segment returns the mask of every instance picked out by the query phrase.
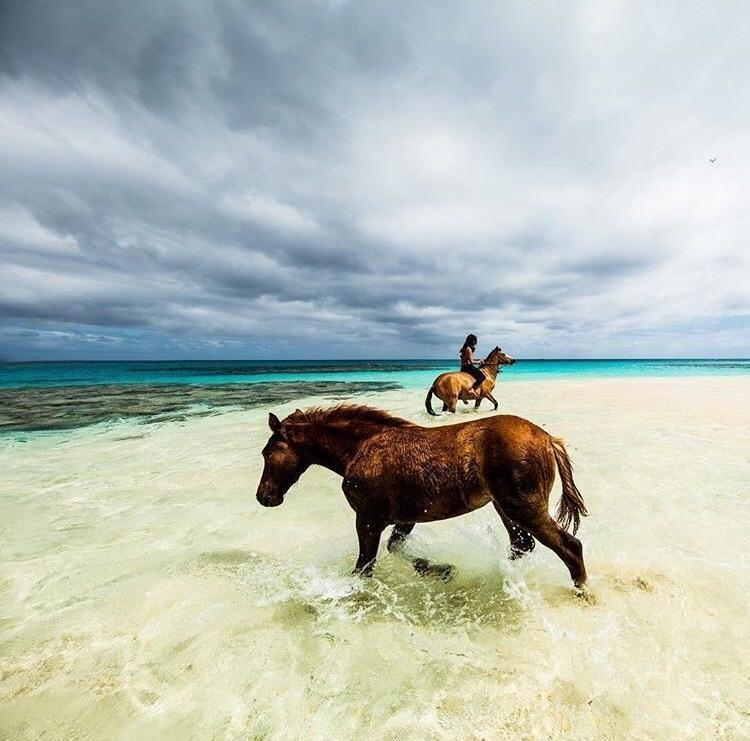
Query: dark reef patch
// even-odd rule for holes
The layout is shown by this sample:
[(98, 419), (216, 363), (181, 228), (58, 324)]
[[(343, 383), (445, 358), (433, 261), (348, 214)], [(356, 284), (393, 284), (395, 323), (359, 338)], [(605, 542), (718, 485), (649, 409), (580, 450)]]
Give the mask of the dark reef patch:
[(398, 389), (398, 384), (387, 382), (359, 382), (315, 381), (317, 382), (241, 383), (192, 385), (186, 384), (101, 384), (81, 386), (65, 386), (12, 388), (0, 389), (0, 432), (10, 432), (70, 429), (123, 418), (142, 417), (144, 422), (173, 421), (195, 416), (217, 413), (222, 408), (230, 407), (245, 409), (286, 402), (309, 396), (325, 396), (331, 398), (346, 398), (368, 393)]

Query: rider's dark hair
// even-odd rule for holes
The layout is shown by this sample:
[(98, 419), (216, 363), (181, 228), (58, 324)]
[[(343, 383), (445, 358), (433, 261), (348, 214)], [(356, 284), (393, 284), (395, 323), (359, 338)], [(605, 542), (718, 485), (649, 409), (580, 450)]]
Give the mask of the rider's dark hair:
[(468, 346), (475, 347), (477, 343), (477, 337), (473, 334), (469, 334), (466, 338), (462, 350)]

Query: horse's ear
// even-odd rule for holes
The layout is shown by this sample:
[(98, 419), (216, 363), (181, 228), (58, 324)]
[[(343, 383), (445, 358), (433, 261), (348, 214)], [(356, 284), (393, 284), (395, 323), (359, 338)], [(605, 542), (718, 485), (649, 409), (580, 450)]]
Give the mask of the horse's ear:
[(269, 427), (272, 432), (276, 433), (280, 431), (281, 427), (281, 423), (279, 419), (273, 412), (269, 413), (268, 421)]

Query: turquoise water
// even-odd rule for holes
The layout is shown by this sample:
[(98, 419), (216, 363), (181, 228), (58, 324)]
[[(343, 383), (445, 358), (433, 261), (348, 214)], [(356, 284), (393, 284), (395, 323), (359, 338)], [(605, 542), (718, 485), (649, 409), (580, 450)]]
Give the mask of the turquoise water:
[[(453, 360), (391, 360), (305, 361), (72, 362), (0, 364), (0, 433), (68, 429), (136, 417), (146, 422), (182, 419), (188, 414), (214, 414), (226, 409), (268, 408), (297, 399), (317, 397), (333, 400), (363, 399), (369, 394), (391, 390), (426, 391), (439, 373), (457, 368)], [(750, 373), (750, 360), (522, 360), (503, 371), (502, 384), (531, 380), (661, 376), (730, 376)]]
[[(265, 462), (261, 450), (269, 438), (268, 410), (285, 417), (297, 401), (266, 403), (245, 411), (192, 417), (186, 422), (117, 421), (68, 432), (12, 433), (0, 439), (0, 646), (0, 739), (656, 739), (750, 739), (748, 609), (750, 562), (747, 554), (750, 429), (750, 380), (743, 378), (624, 381), (554, 382), (509, 383), (498, 393), (502, 412), (521, 415), (565, 438), (590, 515), (579, 530), (590, 575), (591, 603), (576, 596), (563, 563), (540, 543), (529, 557), (510, 561), (506, 530), (492, 506), (442, 522), (416, 525), (405, 554), (455, 566), (452, 580), (418, 576), (408, 559), (388, 552), (383, 538), (374, 576), (363, 581), (350, 574), (358, 553), (353, 513), (342, 495), (340, 477), (314, 465), (301, 477), (281, 507), (266, 510), (254, 498)], [(491, 409), (460, 408), (456, 416), (427, 417), (423, 389), (373, 393), (362, 400), (427, 427), (492, 417)], [(117, 392), (105, 385), (75, 387), (89, 408), (95, 395)], [(230, 384), (235, 394), (271, 394), (262, 383)], [(129, 407), (136, 393), (155, 403), (148, 384), (125, 385)], [(50, 388), (10, 391), (31, 400), (64, 393)], [(168, 395), (208, 388), (173, 384)], [(301, 385), (273, 383), (278, 391)]]
[[(109, 384), (211, 384), (310, 381), (358, 382), (377, 381), (396, 383), (406, 388), (426, 388), (438, 373), (458, 368), (455, 360), (304, 360), (300, 361), (177, 361), (0, 363), (0, 387), (12, 388)], [(514, 366), (504, 369), (503, 382), (541, 378), (687, 376), (721, 376), (750, 374), (750, 359), (683, 359), (665, 360), (644, 359), (640, 360), (519, 360)]]

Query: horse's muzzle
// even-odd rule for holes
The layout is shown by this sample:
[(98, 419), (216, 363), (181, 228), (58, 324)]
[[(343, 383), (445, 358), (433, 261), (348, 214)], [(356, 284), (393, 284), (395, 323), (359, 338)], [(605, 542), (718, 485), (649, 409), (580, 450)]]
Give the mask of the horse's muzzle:
[(281, 505), (284, 500), (283, 494), (275, 492), (263, 491), (259, 488), (256, 497), (258, 502), (265, 507), (275, 507)]

